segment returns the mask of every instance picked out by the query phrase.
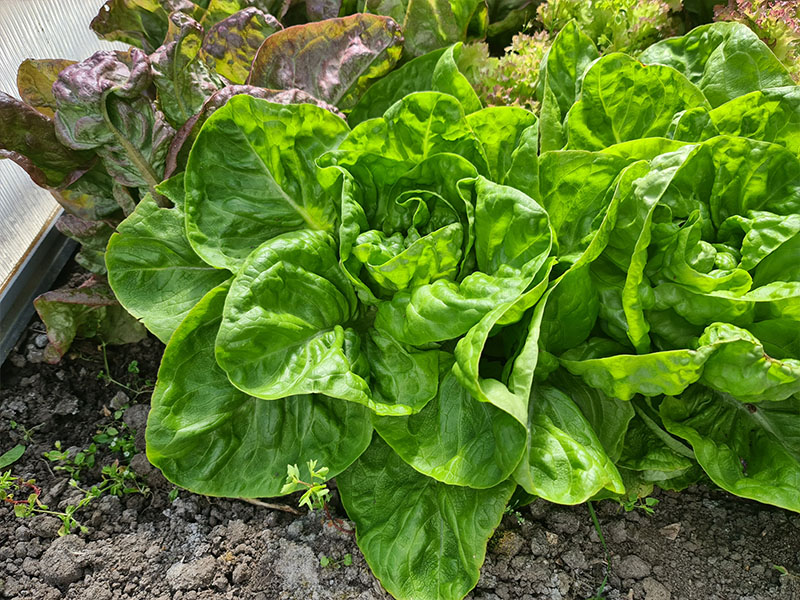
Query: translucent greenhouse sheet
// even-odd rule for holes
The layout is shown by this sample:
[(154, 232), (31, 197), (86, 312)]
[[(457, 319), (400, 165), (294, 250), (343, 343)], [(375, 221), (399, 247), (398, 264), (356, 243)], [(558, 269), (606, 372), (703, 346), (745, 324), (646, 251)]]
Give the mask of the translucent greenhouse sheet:
[[(0, 0), (0, 90), (17, 97), (16, 82), (17, 67), (25, 58), (61, 58), (81, 60), (101, 49), (126, 49), (125, 45), (100, 41), (88, 27), (105, 0)], [(34, 185), (24, 171), (9, 160), (0, 160), (0, 291), (6, 287), (16, 267), (24, 258), (30, 246), (57, 215), (60, 209), (49, 193)]]

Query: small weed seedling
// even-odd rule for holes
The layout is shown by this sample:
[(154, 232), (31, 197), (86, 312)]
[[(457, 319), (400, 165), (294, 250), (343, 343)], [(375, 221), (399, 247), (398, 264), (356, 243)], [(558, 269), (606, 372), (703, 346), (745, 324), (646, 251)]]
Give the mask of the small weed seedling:
[(350, 553), (346, 553), (340, 560), (335, 560), (331, 558), (321, 554), (320, 561), (320, 566), (324, 568), (333, 568), (338, 569), (342, 567), (347, 567), (352, 565), (353, 563), (352, 555)]
[(330, 491), (325, 483), (328, 470), (327, 466), (316, 469), (316, 460), (310, 460), (307, 464), (309, 470), (311, 482), (306, 482), (301, 480), (299, 470), (297, 465), (287, 465), (287, 471), (288, 473), (286, 482), (281, 491), (281, 494), (291, 493), (305, 488), (306, 490), (299, 500), (299, 507), (307, 506), (309, 511), (320, 510), (326, 510), (327, 506), (326, 504), (330, 497)]
[(649, 497), (644, 498), (633, 498), (626, 500), (620, 502), (627, 513), (637, 509), (644, 511), (646, 514), (651, 515), (655, 514), (654, 508), (659, 502), (658, 498)]
[(791, 579), (800, 579), (800, 576), (791, 572), (785, 567), (781, 565), (773, 565), (773, 569), (777, 571), (783, 576), (785, 576)]
[(63, 471), (69, 475), (70, 480), (78, 482), (84, 469), (90, 469), (94, 467), (97, 448), (96, 444), (92, 443), (86, 448), (78, 452), (71, 456), (69, 450), (63, 450), (62, 445), (60, 441), (56, 441), (54, 445), (54, 450), (49, 451), (44, 453), (45, 458), (54, 463), (58, 463), (53, 469), (57, 471)]
[(49, 506), (40, 501), (41, 489), (35, 483), (33, 479), (25, 480), (12, 474), (10, 470), (0, 475), (0, 500), (13, 506), (15, 516), (19, 518), (27, 518), (39, 514), (53, 515), (61, 520), (62, 525), (58, 532), (59, 535), (67, 535), (77, 530), (84, 533), (88, 530), (74, 516), (73, 514), (100, 494), (93, 489), (76, 504), (67, 506), (64, 511), (50, 510)]
[(505, 514), (514, 517), (518, 525), (522, 525), (527, 521), (524, 517), (521, 512), (515, 509), (508, 505), (505, 510)]
[[(62, 447), (61, 441), (56, 441), (53, 450), (44, 453), (44, 457), (54, 464), (53, 470), (65, 472), (69, 477), (69, 485), (83, 493), (77, 503), (66, 506), (63, 511), (52, 510), (40, 500), (41, 491), (33, 479), (24, 480), (8, 471), (0, 476), (0, 500), (13, 505), (16, 516), (22, 518), (30, 517), (37, 514), (46, 514), (58, 517), (63, 522), (58, 535), (66, 535), (75, 531), (85, 532), (86, 528), (74, 517), (75, 513), (103, 494), (118, 496), (135, 493), (146, 494), (150, 491), (126, 465), (135, 453), (134, 437), (125, 424), (111, 424), (98, 431), (88, 447), (73, 453)], [(82, 487), (80, 482), (84, 479), (86, 471), (95, 467), (98, 446), (104, 446), (120, 455), (125, 464), (117, 460), (101, 469), (100, 482), (86, 489)]]
[(604, 600), (605, 596), (604, 596), (610, 573), (610, 553), (604, 537), (600, 523), (591, 501), (586, 502), (595, 530), (602, 545), (604, 551), (605, 561), (605, 575), (596, 592), (592, 597), (586, 600)]
[(108, 361), (106, 349), (106, 343), (102, 342), (99, 348), (102, 350), (103, 356), (104, 369), (101, 369), (98, 373), (97, 378), (104, 381), (106, 385), (113, 384), (134, 394), (134, 397), (144, 393), (152, 392), (154, 384), (150, 379), (140, 382), (138, 361), (132, 360), (128, 365), (127, 372), (133, 375), (134, 382), (133, 387), (125, 384), (119, 381), (112, 376)]
[(329, 469), (325, 467), (316, 468), (316, 460), (309, 460), (307, 464), (310, 476), (311, 482), (301, 481), (298, 465), (287, 465), (287, 478), (280, 494), (287, 494), (306, 488), (299, 501), (299, 507), (307, 506), (310, 512), (317, 510), (324, 511), (327, 518), (334, 528), (345, 533), (354, 533), (353, 531), (344, 527), (341, 519), (334, 518), (330, 512), (328, 505), (330, 497), (330, 492), (326, 484), (326, 477)]
[(16, 431), (17, 440), (18, 439), (26, 444), (33, 440), (33, 435), (37, 429), (39, 429), (43, 424), (37, 425), (29, 429), (13, 420), (8, 421), (10, 431)]
[[(101, 472), (101, 481), (87, 489), (81, 488), (77, 479), (71, 478), (69, 484), (84, 494), (77, 503), (68, 505), (62, 511), (52, 510), (40, 500), (42, 490), (38, 487), (33, 479), (25, 480), (12, 474), (10, 470), (0, 475), (0, 501), (13, 505), (15, 516), (25, 518), (40, 514), (45, 514), (57, 517), (63, 522), (58, 534), (65, 535), (78, 531), (84, 533), (88, 530), (74, 517), (75, 513), (103, 494), (110, 494), (118, 497), (127, 494), (135, 493), (148, 494), (150, 489), (141, 483), (130, 469), (116, 462), (103, 468)], [(68, 473), (79, 475), (82, 467), (71, 465), (64, 465)]]
[[(120, 423), (116, 425), (108, 425), (92, 438), (96, 444), (108, 445), (109, 450), (119, 453), (125, 461), (129, 462), (136, 453), (135, 442), (134, 436), (125, 423)], [(123, 411), (116, 411), (115, 418), (118, 418), (116, 414)]]

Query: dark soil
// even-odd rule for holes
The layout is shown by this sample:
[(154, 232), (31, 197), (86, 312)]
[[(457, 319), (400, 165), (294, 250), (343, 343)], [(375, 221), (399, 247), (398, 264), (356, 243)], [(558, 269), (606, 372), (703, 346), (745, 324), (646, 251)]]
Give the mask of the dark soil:
[[(42, 364), (43, 326), (35, 320), (0, 371), (0, 454), (21, 442), (28, 445), (24, 456), (10, 467), (14, 475), (35, 479), (43, 501), (54, 511), (75, 503), (84, 493), (68, 485), (68, 476), (43, 457), (59, 439), (63, 449), (85, 449), (98, 432), (111, 425), (135, 439), (138, 452), (130, 465), (150, 488), (149, 494), (103, 495), (75, 514), (89, 532), (58, 537), (59, 520), (51, 516), (18, 519), (9, 504), (0, 503), (0, 597), (18, 600), (73, 600), (328, 599), (388, 599), (367, 567), (351, 535), (338, 531), (319, 514), (297, 516), (235, 500), (201, 497), (181, 491), (173, 502), (169, 495), (175, 488), (147, 463), (142, 447), (150, 381), (154, 380), (163, 346), (154, 339), (123, 347), (106, 349), (111, 375), (130, 390), (97, 376), (104, 368), (103, 350), (90, 341), (79, 341), (59, 365)], [(800, 515), (739, 499), (700, 485), (679, 494), (656, 491), (659, 501), (652, 516), (639, 509), (627, 513), (613, 501), (595, 505), (610, 557), (608, 581), (602, 596), (609, 599), (800, 600)], [(595, 596), (606, 575), (606, 554), (586, 506), (564, 507), (537, 502), (505, 518), (492, 540), (478, 586), (469, 597), (475, 600), (589, 599)], [(100, 480), (100, 467), (126, 458), (99, 443), (96, 466), (80, 475), (84, 490)], [(345, 516), (334, 494), (333, 512)], [(128, 370), (132, 361), (136, 361), (139, 373)], [(296, 506), (296, 498), (277, 500)], [(332, 564), (320, 566), (325, 556)]]

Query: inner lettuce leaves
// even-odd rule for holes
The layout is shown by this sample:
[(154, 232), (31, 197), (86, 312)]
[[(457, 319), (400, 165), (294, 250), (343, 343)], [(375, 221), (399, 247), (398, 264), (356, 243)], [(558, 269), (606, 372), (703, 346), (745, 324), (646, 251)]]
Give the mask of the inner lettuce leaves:
[[(225, 94), (183, 141), (189, 161), (155, 191), (175, 204), (167, 208), (146, 196), (112, 236), (106, 259), (111, 285), (125, 307), (168, 343), (148, 428), (148, 456), (174, 482), (206, 495), (279, 496), (287, 465), (317, 459), (335, 477), (365, 558), (390, 593), (401, 599), (461, 599), (476, 583), (486, 544), (514, 490), (567, 505), (605, 497), (628, 501), (654, 488), (680, 489), (705, 477), (732, 493), (796, 511), (800, 479), (800, 161), (793, 133), (800, 120), (797, 86), (784, 80), (767, 47), (729, 23), (710, 25), (645, 53), (642, 61), (617, 53), (600, 57), (573, 23), (557, 36), (546, 60), (541, 116), (516, 107), (481, 107), (463, 87), (456, 64), (458, 45), (422, 55), (376, 83), (352, 107), (348, 120), (314, 103), (279, 104), (244, 93)], [(719, 86), (720, 60), (731, 55), (761, 66), (726, 86)]]

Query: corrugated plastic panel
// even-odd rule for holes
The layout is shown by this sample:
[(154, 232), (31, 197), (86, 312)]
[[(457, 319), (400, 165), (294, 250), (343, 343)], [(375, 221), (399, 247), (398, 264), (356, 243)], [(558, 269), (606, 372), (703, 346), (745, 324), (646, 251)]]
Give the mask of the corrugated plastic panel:
[[(105, 0), (0, 0), (0, 90), (17, 97), (16, 82), (17, 67), (25, 58), (62, 58), (81, 60), (101, 49), (126, 49), (125, 45), (100, 41), (88, 27)], [(34, 185), (23, 170), (9, 160), (0, 160), (0, 291), (6, 287), (16, 266), (22, 262), (30, 246), (57, 215), (60, 209), (49, 193)]]

